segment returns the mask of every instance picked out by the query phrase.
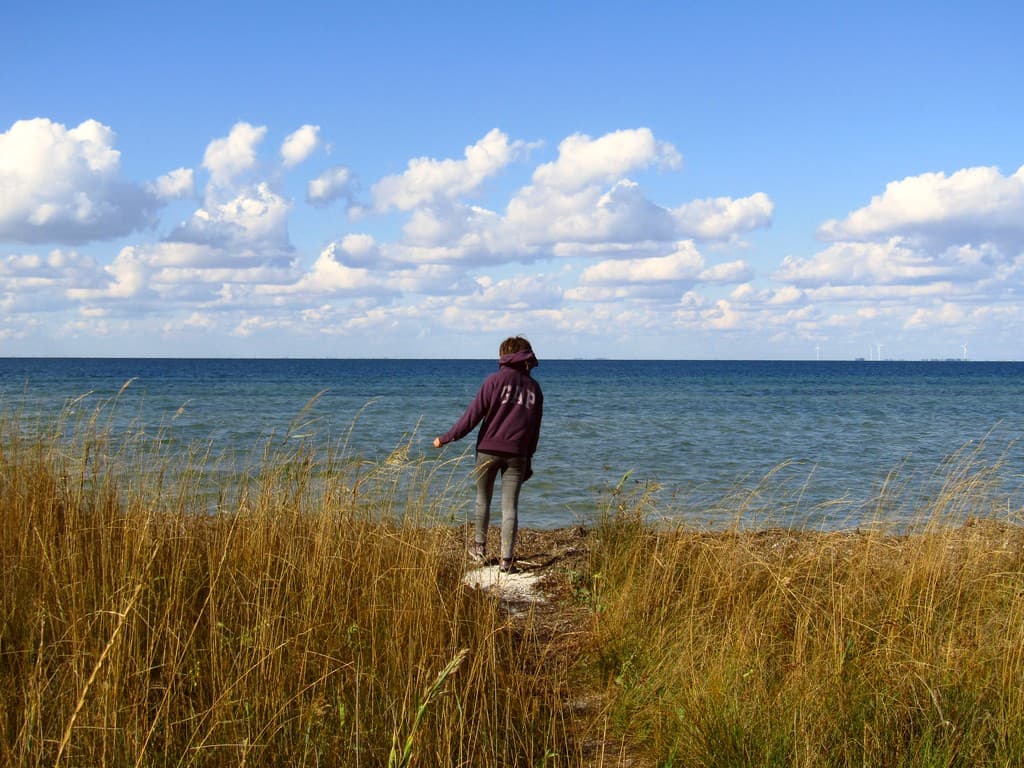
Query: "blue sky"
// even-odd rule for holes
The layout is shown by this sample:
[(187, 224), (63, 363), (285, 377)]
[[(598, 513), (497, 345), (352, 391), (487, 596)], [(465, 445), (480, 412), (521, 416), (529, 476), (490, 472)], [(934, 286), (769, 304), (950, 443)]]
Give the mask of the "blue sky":
[(542, 357), (823, 359), (963, 357), (1024, 360), (1024, 191), (1022, 11), (1013, 3), (516, 3), (185, 3), (22, 4), (3, 11), (0, 57), (0, 355), (180, 355), (376, 357), (491, 357), (506, 334), (525, 333)]

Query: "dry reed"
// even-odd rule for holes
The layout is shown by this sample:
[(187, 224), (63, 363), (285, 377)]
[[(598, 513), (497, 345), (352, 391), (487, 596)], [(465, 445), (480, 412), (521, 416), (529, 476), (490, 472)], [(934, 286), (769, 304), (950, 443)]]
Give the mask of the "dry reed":
[(269, 437), (257, 468), (234, 477), (202, 448), (178, 448), (164, 435), (110, 428), (106, 403), (82, 416), (62, 415), (47, 433), (28, 434), (15, 415), (0, 423), (0, 575), (3, 600), (0, 646), (0, 764), (26, 766), (383, 765), (533, 765), (551, 753), (567, 754), (569, 729), (560, 712), (560, 670), (538, 671), (528, 628), (516, 627), (495, 602), (460, 586), (463, 560), (439, 544), (447, 530), (434, 520), (456, 486), (453, 467), (396, 457), (370, 466), (346, 457), (342, 446), (324, 451), (310, 441)]
[[(89, 410), (80, 401), (42, 429), (13, 413), (0, 418), (0, 764), (15, 766), (435, 766), (617, 765), (626, 753), (636, 765), (684, 766), (1011, 765), (1024, 750), (1024, 531), (998, 491), (998, 468), (979, 467), (966, 455), (943, 467), (940, 492), (912, 500), (917, 512), (901, 530), (882, 524), (907, 487), (894, 478), (880, 493), (873, 522), (858, 529), (828, 532), (743, 526), (743, 500), (734, 501), (737, 525), (715, 532), (653, 521), (666, 512), (645, 492), (613, 491), (592, 524), (589, 570), (570, 574), (578, 602), (563, 609), (585, 619), (571, 646), (538, 615), (512, 616), (489, 596), (461, 586), (465, 558), (452, 549), (452, 512), (464, 504), (465, 467), (409, 457), (411, 441), (380, 462), (363, 463), (348, 455), (346, 440), (325, 446), (307, 435), (304, 409), (287, 435), (267, 437), (252, 468), (239, 471), (207, 446), (178, 446), (169, 431), (114, 427), (108, 402)], [(760, 521), (771, 503), (758, 499)]]
[(979, 466), (970, 452), (950, 460), (938, 492), (917, 498), (914, 517), (898, 526), (885, 516), (886, 507), (902, 501), (896, 495), (878, 502), (875, 519), (857, 529), (837, 531), (750, 529), (738, 524), (716, 534), (680, 526), (653, 526), (643, 515), (649, 504), (642, 490), (634, 498), (613, 498), (597, 529), (591, 576), (595, 613), (593, 646), (608, 694), (610, 719), (661, 766), (880, 766), (1015, 765), (1024, 749), (1024, 530), (998, 489), (998, 468)]

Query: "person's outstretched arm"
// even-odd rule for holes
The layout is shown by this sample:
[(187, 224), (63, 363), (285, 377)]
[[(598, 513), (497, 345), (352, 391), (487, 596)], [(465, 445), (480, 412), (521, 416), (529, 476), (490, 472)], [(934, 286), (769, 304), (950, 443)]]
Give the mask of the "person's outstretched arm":
[(487, 393), (489, 380), (482, 384), (477, 394), (464, 413), (450, 430), (443, 435), (435, 438), (433, 444), (436, 449), (447, 443), (457, 441), (473, 430), (486, 414), (488, 397)]

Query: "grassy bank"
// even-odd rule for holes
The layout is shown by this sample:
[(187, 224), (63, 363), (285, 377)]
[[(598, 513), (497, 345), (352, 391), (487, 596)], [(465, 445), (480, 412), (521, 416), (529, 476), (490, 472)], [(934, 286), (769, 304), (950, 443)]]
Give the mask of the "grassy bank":
[[(897, 534), (881, 526), (833, 533), (781, 530), (735, 530), (711, 534), (678, 529), (654, 533), (629, 504), (621, 507), (602, 525), (592, 560), (590, 600), (595, 610), (593, 660), (606, 684), (611, 722), (645, 746), (659, 765), (698, 766), (774, 765), (779, 766), (1008, 766), (1018, 764), (1024, 743), (1024, 533), (1018, 523), (992, 513), (1000, 504), (974, 473), (966, 473), (930, 502), (911, 529)], [(986, 517), (947, 518), (950, 506)]]
[(11, 766), (433, 765), (458, 766), (709, 765), (1010, 765), (1024, 747), (1024, 580), (1021, 533), (985, 468), (951, 467), (943, 492), (920, 502), (916, 526), (898, 533), (877, 527), (834, 533), (740, 528), (709, 532), (652, 522), (660, 512), (643, 493), (611, 492), (574, 549), (547, 574), (552, 601), (521, 615), (493, 596), (463, 587), (462, 529), (451, 518), (464, 504), (465, 466), (409, 460), (401, 445), (389, 459), (366, 465), (347, 455), (343, 442), (324, 446), (283, 434), (253, 448), (256, 468), (237, 472), (202, 448), (175, 446), (170, 435), (138, 428), (113, 432), (102, 408), (75, 418), (63, 413), (41, 430), (10, 414), (0, 422), (0, 590), (0, 762)]

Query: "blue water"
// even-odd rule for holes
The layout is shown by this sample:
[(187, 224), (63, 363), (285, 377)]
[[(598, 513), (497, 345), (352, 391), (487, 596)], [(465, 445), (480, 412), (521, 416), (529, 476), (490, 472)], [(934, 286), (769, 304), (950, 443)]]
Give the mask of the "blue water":
[[(729, 523), (739, 504), (762, 525), (849, 526), (871, 515), (886, 474), (895, 472), (910, 503), (946, 474), (944, 463), (959, 452), (975, 452), (975, 465), (995, 466), (1008, 507), (1020, 505), (1024, 458), (1017, 442), (1024, 432), (1024, 362), (817, 362), (544, 360), (535, 373), (545, 393), (545, 418), (532, 481), (523, 489), (521, 523), (528, 526), (551, 527), (586, 521), (619, 482), (625, 490), (656, 489), (657, 512), (703, 524)], [(269, 435), (285, 436), (307, 402), (320, 395), (301, 420), (300, 433), (335, 442), (351, 432), (350, 453), (377, 460), (411, 439), (412, 455), (451, 458), (472, 447), (472, 437), (437, 452), (429, 444), (457, 418), (495, 363), (479, 360), (11, 359), (0, 359), (0, 408), (8, 412), (53, 414), (75, 399), (76, 410), (90, 409), (117, 396), (119, 419), (171, 429), (178, 443), (209, 443), (212, 456), (228, 451), (252, 454)], [(471, 497), (467, 462), (464, 495)]]

